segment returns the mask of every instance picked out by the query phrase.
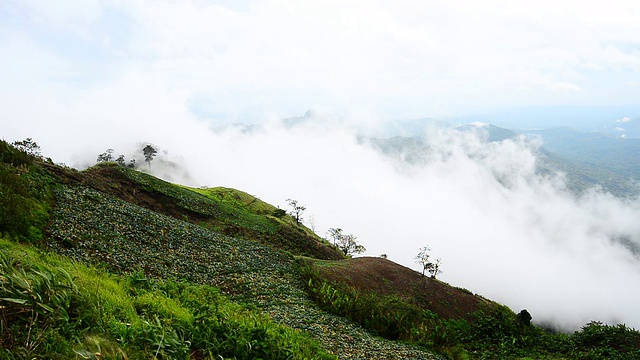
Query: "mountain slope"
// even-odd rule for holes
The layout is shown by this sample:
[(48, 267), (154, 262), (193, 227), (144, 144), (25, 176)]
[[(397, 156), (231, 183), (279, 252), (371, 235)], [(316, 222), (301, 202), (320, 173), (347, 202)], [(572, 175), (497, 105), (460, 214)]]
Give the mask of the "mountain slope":
[(323, 259), (339, 259), (344, 257), (340, 251), (304, 227), (299, 227), (288, 217), (277, 217), (276, 208), (246, 193), (231, 189), (220, 188), (206, 189), (191, 189), (174, 185), (149, 175), (111, 163), (102, 163), (79, 173), (61, 169), (55, 166), (47, 166), (51, 171), (57, 174), (69, 185), (81, 185), (119, 198), (125, 201), (168, 216), (200, 225), (212, 230), (226, 234), (254, 240), (295, 254), (315, 257)]
[[(278, 323), (310, 332), (318, 338), (324, 347), (343, 358), (360, 359), (367, 352), (371, 358), (387, 359), (389, 353), (409, 355), (414, 358), (429, 358), (428, 354), (408, 346), (373, 338), (360, 329), (338, 317), (323, 312), (306, 296), (290, 256), (250, 240), (228, 237), (185, 222), (156, 213), (94, 190), (62, 186), (54, 191), (57, 202), (52, 215), (53, 220), (49, 228), (50, 240), (48, 246), (57, 252), (85, 263), (104, 264), (117, 273), (128, 273), (142, 271), (149, 276), (164, 279), (186, 280), (193, 283), (214, 285), (233, 300), (251, 304), (266, 313)], [(351, 342), (345, 342), (334, 331), (337, 327), (355, 339)]]
[[(391, 261), (375, 258), (344, 259), (338, 250), (270, 205), (246, 193), (228, 188), (188, 189), (108, 162), (82, 172), (56, 165), (35, 155), (25, 155), (0, 141), (0, 186), (1, 232), (11, 239), (38, 245), (21, 247), (2, 237), (0, 264), (0, 359), (33, 358), (36, 348), (30, 345), (31, 330), (50, 340), (40, 354), (43, 358), (100, 357), (85, 347), (107, 346), (112, 358), (272, 358), (332, 358), (315, 344), (342, 359), (433, 359), (435, 350), (452, 358), (513, 358), (523, 356), (562, 357), (567, 354), (590, 356), (606, 348), (607, 354), (640, 355), (640, 334), (623, 326), (610, 327), (595, 323), (571, 338), (547, 334), (503, 306), (419, 274)], [(602, 339), (590, 337), (597, 333), (613, 334)], [(54, 344), (66, 344), (62, 350)]]
[(593, 132), (583, 132), (565, 127), (540, 130), (523, 131), (522, 134), (533, 134), (541, 136), (546, 150), (557, 154), (573, 162), (589, 164), (608, 169), (626, 177), (637, 178), (640, 173), (640, 139), (624, 139)]

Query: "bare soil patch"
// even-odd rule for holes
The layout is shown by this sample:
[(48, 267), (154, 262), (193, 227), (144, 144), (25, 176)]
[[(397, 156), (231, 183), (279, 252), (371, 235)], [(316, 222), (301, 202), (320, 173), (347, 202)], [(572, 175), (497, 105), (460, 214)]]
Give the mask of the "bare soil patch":
[(425, 276), (411, 269), (386, 259), (374, 257), (361, 257), (337, 261), (314, 261), (315, 266), (328, 281), (347, 284), (363, 292), (374, 292), (381, 295), (395, 295), (424, 309), (430, 310), (443, 319), (469, 319), (471, 314), (482, 307), (493, 303), (480, 296), (473, 294), (467, 290), (456, 288), (446, 283)]

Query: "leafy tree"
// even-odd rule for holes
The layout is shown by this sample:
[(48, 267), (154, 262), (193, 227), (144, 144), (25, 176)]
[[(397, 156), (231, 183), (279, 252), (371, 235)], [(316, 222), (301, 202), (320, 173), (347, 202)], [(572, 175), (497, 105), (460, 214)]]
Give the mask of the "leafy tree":
[(435, 261), (428, 264), (427, 269), (431, 276), (431, 278), (435, 279), (438, 274), (443, 273), (440, 269), (441, 265), (441, 259), (437, 258)]
[(127, 166), (130, 168), (135, 168), (135, 159), (131, 159), (128, 164)]
[(303, 221), (302, 214), (306, 209), (306, 207), (299, 205), (297, 200), (289, 199), (285, 200), (288, 202), (292, 209), (289, 213), (296, 221), (296, 225), (300, 225)]
[(124, 167), (126, 165), (125, 162), (125, 158), (122, 154), (118, 156), (118, 157), (115, 161), (118, 165)]
[(103, 153), (98, 155), (97, 160), (96, 160), (98, 163), (103, 162), (109, 162), (113, 160), (113, 157), (114, 149), (108, 149)]
[(157, 150), (153, 145), (149, 144), (147, 144), (142, 150), (143, 153), (145, 158), (145, 162), (147, 162), (150, 169), (150, 164), (153, 159), (156, 155), (157, 154)]
[(33, 157), (40, 158), (42, 157), (41, 153), (41, 149), (39, 145), (31, 138), (26, 138), (25, 140), (19, 141), (15, 141), (12, 145), (19, 150)]
[(358, 253), (362, 253), (366, 251), (365, 247), (357, 243), (355, 235), (351, 234), (344, 234), (342, 229), (338, 228), (330, 228), (328, 231), (329, 235), (333, 238), (334, 245), (338, 247), (344, 254), (346, 256), (352, 255)]

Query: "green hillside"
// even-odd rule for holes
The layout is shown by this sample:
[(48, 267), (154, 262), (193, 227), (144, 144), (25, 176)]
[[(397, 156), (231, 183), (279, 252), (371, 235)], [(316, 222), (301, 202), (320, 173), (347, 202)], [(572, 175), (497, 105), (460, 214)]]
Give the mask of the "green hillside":
[(227, 188), (193, 189), (165, 182), (146, 174), (108, 162), (80, 172), (43, 159), (35, 148), (16, 147), (0, 142), (0, 359), (341, 359), (526, 358), (632, 358), (640, 353), (640, 333), (625, 327), (592, 323), (576, 334), (550, 334), (521, 320), (512, 310), (469, 292), (421, 275), (389, 260), (374, 258), (345, 258), (339, 250), (276, 208), (244, 192)]

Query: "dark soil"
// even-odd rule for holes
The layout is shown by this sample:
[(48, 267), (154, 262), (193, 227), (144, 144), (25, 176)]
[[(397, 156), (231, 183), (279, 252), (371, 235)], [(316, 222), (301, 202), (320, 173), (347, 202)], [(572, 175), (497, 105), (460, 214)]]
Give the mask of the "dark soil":
[(321, 262), (316, 262), (317, 268), (329, 281), (334, 282), (344, 283), (364, 292), (373, 292), (383, 295), (396, 295), (424, 309), (428, 309), (444, 319), (463, 319), (468, 320), (471, 314), (476, 311), (483, 305), (491, 304), (491, 302), (464, 289), (459, 289), (438, 280), (427, 277), (411, 269), (386, 259), (374, 257), (360, 257), (341, 261)]

